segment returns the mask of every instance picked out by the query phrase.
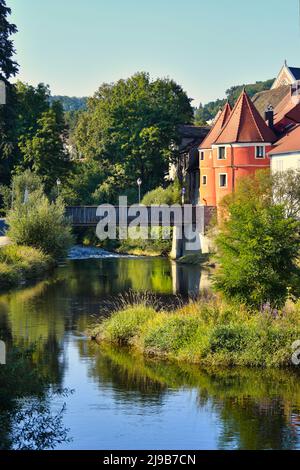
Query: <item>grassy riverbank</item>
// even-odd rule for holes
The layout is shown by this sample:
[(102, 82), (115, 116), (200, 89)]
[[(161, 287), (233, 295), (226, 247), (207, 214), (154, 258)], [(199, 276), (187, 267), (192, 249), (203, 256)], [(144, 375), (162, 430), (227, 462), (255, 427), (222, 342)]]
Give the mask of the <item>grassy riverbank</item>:
[(155, 356), (178, 361), (213, 366), (285, 367), (291, 365), (292, 347), (293, 342), (300, 339), (300, 302), (294, 303), (289, 301), (281, 311), (273, 311), (266, 305), (262, 312), (251, 312), (243, 307), (226, 304), (216, 299), (201, 303), (193, 303), (173, 312), (157, 312), (153, 308), (142, 305), (131, 306), (121, 311), (117, 312), (97, 326), (93, 332), (93, 337), (100, 343), (108, 343), (116, 345), (129, 347), (149, 356)]
[(25, 281), (41, 277), (53, 267), (54, 263), (53, 259), (48, 255), (44, 254), (41, 250), (31, 247), (12, 245), (8, 245), (0, 249), (0, 290), (8, 289), (17, 285)]

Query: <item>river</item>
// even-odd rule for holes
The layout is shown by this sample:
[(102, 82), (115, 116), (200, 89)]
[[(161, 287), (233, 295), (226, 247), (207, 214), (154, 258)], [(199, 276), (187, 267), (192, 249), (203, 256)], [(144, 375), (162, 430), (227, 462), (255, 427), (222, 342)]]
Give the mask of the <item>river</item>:
[[(300, 449), (300, 377), (293, 371), (227, 370), (207, 371), (195, 366), (151, 360), (113, 348), (100, 348), (84, 335), (85, 329), (106, 314), (123, 298), (152, 297), (168, 307), (186, 300), (208, 286), (208, 273), (197, 267), (179, 266), (166, 259), (116, 257), (100, 252), (98, 259), (70, 259), (56, 270), (50, 278), (32, 285), (0, 296), (0, 339), (5, 340), (8, 349), (7, 366), (0, 367), (0, 449), (148, 449)], [(34, 360), (27, 359), (29, 349)], [(11, 371), (3, 376), (6, 367)]]

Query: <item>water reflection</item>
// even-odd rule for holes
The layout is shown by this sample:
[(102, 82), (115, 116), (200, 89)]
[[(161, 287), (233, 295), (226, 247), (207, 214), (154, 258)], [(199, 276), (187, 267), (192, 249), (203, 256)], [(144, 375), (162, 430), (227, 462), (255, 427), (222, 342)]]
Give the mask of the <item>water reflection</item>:
[(151, 406), (155, 403), (160, 406), (169, 390), (197, 390), (196, 405), (200, 409), (210, 408), (218, 415), (220, 430), (217, 445), (218, 449), (299, 449), (300, 441), (300, 384), (299, 375), (291, 371), (242, 369), (238, 370), (202, 370), (196, 366), (163, 362), (142, 357), (128, 352), (106, 347), (96, 351), (92, 344), (90, 354), (97, 357), (89, 372), (100, 385), (112, 383), (116, 401), (122, 400), (137, 401), (145, 407)]
[[(195, 267), (181, 266), (164, 259), (121, 259), (71, 261), (57, 270), (51, 278), (34, 286), (0, 296), (0, 339), (5, 340), (9, 353), (9, 366), (0, 366), (0, 448), (47, 448), (68, 449), (135, 448), (264, 449), (300, 449), (300, 379), (294, 371), (269, 371), (247, 370), (204, 371), (195, 366), (154, 361), (127, 352), (109, 348), (103, 349), (83, 337), (82, 333), (98, 317), (104, 314), (107, 302), (118, 294), (132, 290), (136, 292), (150, 291), (158, 295), (162, 301), (169, 304), (175, 293), (193, 296), (209, 283), (209, 274)], [(73, 388), (75, 393), (65, 397), (52, 392)], [(36, 439), (29, 443), (28, 431), (34, 426)], [(47, 432), (54, 428), (56, 433)]]

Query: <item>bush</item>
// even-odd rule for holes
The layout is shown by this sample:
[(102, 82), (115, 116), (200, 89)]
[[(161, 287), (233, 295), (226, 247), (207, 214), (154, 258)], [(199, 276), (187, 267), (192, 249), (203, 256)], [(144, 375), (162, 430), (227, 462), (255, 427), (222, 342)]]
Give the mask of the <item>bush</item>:
[(37, 277), (44, 273), (47, 268), (52, 265), (52, 260), (50, 256), (45, 254), (40, 250), (31, 247), (21, 246), (10, 245), (3, 247), (0, 251), (0, 261), (4, 263), (8, 266), (22, 273), (22, 276), (26, 278)]
[(194, 317), (173, 315), (164, 317), (164, 321), (160, 324), (156, 326), (155, 323), (153, 328), (150, 326), (145, 335), (144, 342), (145, 348), (157, 350), (163, 353), (175, 353), (189, 342), (194, 335), (198, 325), (197, 319)]
[(290, 288), (296, 293), (299, 282), (299, 270), (297, 266), (297, 259), (299, 252), (299, 222), (286, 216), (284, 205), (274, 204), (268, 174), (258, 172), (255, 176), (242, 179), (235, 193), (224, 199), (223, 207), (226, 214), (220, 225), (220, 231), (216, 238), (220, 268), (215, 276), (215, 287), (229, 299), (233, 298), (252, 307), (257, 308), (268, 302), (273, 306), (280, 307), (285, 304)]
[(8, 289), (13, 286), (17, 284), (20, 280), (20, 273), (15, 269), (7, 264), (3, 262), (0, 262), (0, 289)]
[(171, 313), (167, 312), (157, 312), (142, 305), (135, 305), (115, 313), (103, 322), (95, 330), (95, 334), (101, 341), (116, 344), (128, 345), (135, 348), (145, 354), (163, 356), (176, 361), (182, 361), (209, 366), (227, 366), (278, 367), (291, 365), (292, 343), (300, 337), (300, 301), (292, 304), (280, 311), (249, 311), (244, 307), (239, 307), (234, 304), (225, 304), (214, 300), (190, 304)]
[(175, 182), (166, 188), (159, 187), (147, 193), (142, 200), (142, 204), (149, 206), (154, 205), (169, 204), (167, 205), (180, 204), (181, 202), (181, 192), (179, 183)]
[(112, 317), (104, 321), (101, 326), (99, 331), (95, 334), (100, 334), (101, 340), (107, 340), (113, 343), (128, 345), (133, 339), (139, 333), (142, 325), (155, 316), (155, 310), (143, 305), (139, 306), (136, 306), (123, 310), (112, 315)]
[(0, 249), (0, 289), (7, 289), (17, 285), (23, 280), (29, 280), (43, 275), (51, 267), (53, 262), (50, 256), (46, 255), (40, 250), (34, 248), (21, 246), (9, 245)]
[(71, 232), (71, 228), (65, 217), (65, 208), (63, 202), (59, 199), (51, 204), (40, 188), (30, 194), (26, 204), (15, 204), (14, 209), (10, 211), (7, 219), (9, 226), (8, 236), (12, 241), (18, 245), (25, 245), (34, 247), (40, 249), (45, 253), (51, 255), (55, 260), (65, 255), (68, 249), (74, 241)]
[(1, 185), (0, 188), (0, 195), (2, 198), (4, 212), (7, 213), (11, 209), (12, 203), (15, 205), (24, 204), (25, 192), (31, 193), (37, 190), (43, 190), (44, 188), (42, 180), (39, 176), (29, 170), (26, 170), (20, 174), (14, 175), (13, 180), (12, 187)]

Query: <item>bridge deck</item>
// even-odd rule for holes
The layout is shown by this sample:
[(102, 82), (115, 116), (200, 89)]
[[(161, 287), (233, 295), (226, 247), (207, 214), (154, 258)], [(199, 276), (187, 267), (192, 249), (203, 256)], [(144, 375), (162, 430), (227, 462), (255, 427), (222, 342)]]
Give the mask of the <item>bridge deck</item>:
[[(141, 206), (139, 211), (139, 206), (130, 207), (114, 206), (115, 212), (112, 210), (112, 206), (105, 206), (103, 205), (100, 212), (97, 213), (98, 206), (75, 206), (66, 208), (66, 216), (74, 227), (95, 227), (103, 218), (109, 216), (109, 222), (118, 226), (128, 225), (140, 216), (140, 226), (166, 226), (171, 227), (185, 225), (198, 225), (204, 231), (209, 222), (214, 211), (214, 208), (205, 206), (180, 206), (174, 211), (170, 211), (169, 216), (163, 215), (161, 206)], [(156, 216), (152, 217), (155, 212)]]

